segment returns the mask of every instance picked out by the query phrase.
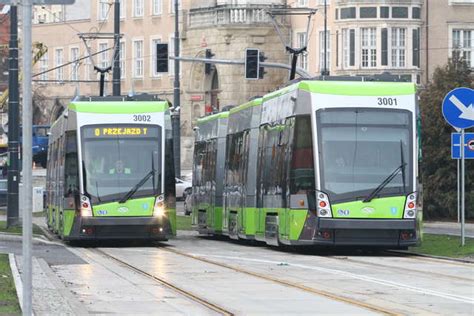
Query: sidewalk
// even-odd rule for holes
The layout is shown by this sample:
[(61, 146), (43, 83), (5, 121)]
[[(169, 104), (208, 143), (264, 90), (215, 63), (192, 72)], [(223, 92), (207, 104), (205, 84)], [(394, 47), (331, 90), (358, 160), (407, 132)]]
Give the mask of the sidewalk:
[[(446, 222), (437, 221), (433, 222), (423, 222), (423, 232), (431, 234), (441, 234), (457, 236), (461, 236), (461, 224), (454, 222)], [(474, 238), (474, 224), (470, 223), (465, 223), (465, 237)]]

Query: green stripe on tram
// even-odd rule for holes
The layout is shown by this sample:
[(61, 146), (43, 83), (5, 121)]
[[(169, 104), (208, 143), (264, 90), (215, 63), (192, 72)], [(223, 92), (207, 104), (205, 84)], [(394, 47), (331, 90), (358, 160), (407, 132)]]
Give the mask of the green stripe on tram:
[(300, 89), (313, 93), (328, 94), (350, 96), (384, 96), (407, 95), (415, 94), (416, 88), (414, 83), (404, 83), (382, 82), (358, 82), (330, 81), (303, 81), (298, 84)]
[(246, 109), (257, 106), (262, 104), (263, 99), (262, 98), (258, 98), (243, 104), (231, 109), (229, 112), (231, 114), (237, 113)]
[(371, 202), (353, 201), (344, 203), (340, 203), (331, 205), (332, 212), (334, 218), (356, 218), (391, 219), (397, 218), (398, 219), (402, 219), (406, 200), (406, 196), (399, 196), (395, 197), (390, 197), (373, 199)]
[(228, 118), (229, 114), (230, 113), (226, 111), (226, 112), (217, 113), (215, 114), (203, 117), (197, 120), (197, 125), (205, 123), (221, 118)]
[(157, 101), (143, 102), (144, 101), (136, 102), (131, 101), (129, 102), (117, 102), (73, 102), (69, 104), (68, 109), (83, 113), (111, 114), (129, 114), (150, 113), (154, 113), (165, 112), (170, 107), (166, 101), (162, 101), (156, 102)]

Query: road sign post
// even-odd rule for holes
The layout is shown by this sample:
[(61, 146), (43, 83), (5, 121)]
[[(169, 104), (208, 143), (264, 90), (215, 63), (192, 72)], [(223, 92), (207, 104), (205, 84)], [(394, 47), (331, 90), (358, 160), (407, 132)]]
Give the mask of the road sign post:
[[(474, 126), (474, 108), (473, 104), (474, 96), (474, 90), (469, 88), (456, 88), (448, 93), (444, 98), (442, 106), (443, 115), (447, 122), (456, 129), (461, 131), (460, 135), (458, 134), (453, 134), (452, 139), (452, 157), (455, 159), (461, 159), (460, 192), (460, 197), (458, 188), (458, 206), (460, 201), (461, 233), (461, 246), (465, 246), (465, 158), (470, 158), (474, 158), (474, 150), (470, 150), (474, 147), (474, 139), (467, 141), (465, 130), (466, 129)], [(455, 141), (459, 135), (459, 145)], [(459, 147), (459, 155), (456, 150), (456, 146)], [(472, 151), (472, 157), (470, 155), (469, 151)], [(458, 175), (458, 184), (459, 182), (459, 173)]]
[[(23, 130), (22, 143), (23, 153), (22, 157), (23, 187), (24, 189), (21, 198), (23, 202), (21, 211), (23, 215), (22, 222), (22, 241), (23, 277), (23, 315), (32, 315), (32, 203), (32, 101), (32, 5), (73, 4), (75, 0), (21, 0), (22, 10), (23, 24), (22, 28), (23, 34), (23, 49), (22, 53), (23, 63), (23, 81), (22, 85), (23, 91), (22, 105), (23, 109), (22, 116), (22, 126)], [(16, 5), (20, 4), (20, 0), (0, 0), (0, 4)]]

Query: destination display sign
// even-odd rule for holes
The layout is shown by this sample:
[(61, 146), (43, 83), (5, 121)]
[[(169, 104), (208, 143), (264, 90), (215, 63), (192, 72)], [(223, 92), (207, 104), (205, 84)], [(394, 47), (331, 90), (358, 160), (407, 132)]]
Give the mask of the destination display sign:
[(125, 137), (129, 138), (140, 137), (159, 137), (159, 127), (155, 126), (133, 125), (96, 125), (94, 126), (86, 126), (82, 128), (83, 132), (83, 137), (88, 138), (102, 138)]

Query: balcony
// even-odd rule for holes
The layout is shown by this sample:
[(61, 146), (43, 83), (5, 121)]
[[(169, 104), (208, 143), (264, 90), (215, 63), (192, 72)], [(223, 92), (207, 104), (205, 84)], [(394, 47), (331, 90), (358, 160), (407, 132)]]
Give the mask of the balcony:
[[(233, 5), (226, 5), (224, 6), (219, 6), (208, 8), (191, 9), (189, 12), (189, 28), (203, 28), (225, 26), (249, 26), (266, 25), (271, 24), (271, 18), (265, 11), (274, 8), (283, 8), (286, 6), (254, 5), (237, 6)], [(282, 23), (284, 20), (280, 20)]]

